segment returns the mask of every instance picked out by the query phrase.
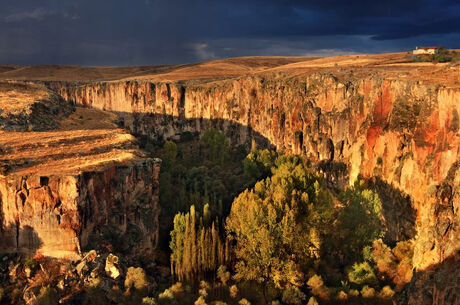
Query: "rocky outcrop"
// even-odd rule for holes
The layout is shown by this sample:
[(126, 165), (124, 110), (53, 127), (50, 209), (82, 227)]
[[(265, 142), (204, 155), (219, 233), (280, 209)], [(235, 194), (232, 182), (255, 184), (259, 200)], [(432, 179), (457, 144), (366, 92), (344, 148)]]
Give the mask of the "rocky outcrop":
[(28, 254), (40, 253), (46, 256), (73, 258), (77, 257), (83, 249), (90, 247), (99, 248), (105, 246), (110, 246), (105, 235), (111, 233), (123, 246), (125, 251), (136, 251), (138, 255), (144, 252), (152, 253), (158, 239), (158, 188), (159, 160), (146, 160), (135, 163), (130, 166), (116, 165), (94, 172), (84, 172), (74, 175), (29, 176), (12, 174), (0, 177), (0, 221), (2, 225), (0, 231), (0, 252), (20, 252)]
[(146, 81), (130, 81), (82, 84), (78, 85), (57, 82), (48, 84), (65, 99), (81, 104), (118, 113), (123, 124), (133, 132), (155, 138), (172, 138), (185, 131), (200, 131), (211, 126), (225, 130), (236, 143), (248, 143), (251, 138), (264, 139), (279, 150), (307, 155), (314, 161), (326, 162), (332, 170), (335, 164), (346, 167), (347, 178), (336, 180), (351, 183), (360, 176), (366, 178), (375, 177), (376, 188), (385, 196), (386, 220), (391, 232), (389, 239), (396, 241), (416, 236), (414, 263), (416, 270), (423, 270), (460, 250), (459, 173), (460, 137), (459, 133), (460, 89), (423, 84), (417, 81), (386, 79), (378, 75), (340, 80), (330, 73), (314, 73), (306, 75), (290, 77), (268, 74), (207, 83), (153, 83)]
[(59, 119), (67, 116), (75, 110), (74, 104), (65, 102), (60, 96), (40, 85), (30, 83), (10, 82), (0, 82), (0, 130), (11, 131), (17, 131), (32, 130), (39, 131), (55, 129), (59, 126)]

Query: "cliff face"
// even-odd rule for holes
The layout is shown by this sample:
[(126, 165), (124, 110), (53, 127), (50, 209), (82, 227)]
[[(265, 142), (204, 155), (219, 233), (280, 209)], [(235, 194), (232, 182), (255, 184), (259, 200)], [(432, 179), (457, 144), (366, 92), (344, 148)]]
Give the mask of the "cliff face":
[(59, 119), (67, 116), (74, 111), (74, 105), (65, 102), (58, 95), (42, 86), (36, 84), (16, 82), (11, 81), (9, 82), (0, 82), (0, 130), (12, 131), (27, 130), (45, 130), (56, 129), (59, 125)]
[(280, 150), (303, 154), (327, 164), (329, 169), (346, 168), (346, 178), (332, 176), (336, 183), (352, 183), (360, 176), (373, 179), (383, 198), (390, 241), (416, 236), (414, 263), (417, 270), (439, 263), (460, 249), (460, 206), (459, 125), (460, 103), (460, 90), (426, 85), (414, 81), (386, 80), (376, 76), (340, 81), (329, 73), (317, 73), (301, 77), (253, 76), (204, 84), (157, 83), (130, 81), (75, 85), (57, 82), (49, 84), (65, 99), (85, 105), (118, 113), (124, 124), (133, 132), (156, 138), (172, 138), (185, 131), (200, 131), (211, 126), (224, 130), (236, 143), (246, 143), (252, 138), (263, 139)]
[(84, 249), (100, 246), (99, 241), (105, 229), (119, 230), (120, 234), (125, 234), (130, 230), (138, 235), (136, 251), (153, 251), (158, 238), (158, 182), (159, 164), (156, 160), (138, 162), (130, 166), (113, 166), (99, 172), (86, 172), (78, 175), (22, 176), (15, 174), (0, 177), (0, 221), (2, 225), (0, 232), (0, 252), (21, 252), (29, 254), (39, 252), (46, 256), (74, 258)]

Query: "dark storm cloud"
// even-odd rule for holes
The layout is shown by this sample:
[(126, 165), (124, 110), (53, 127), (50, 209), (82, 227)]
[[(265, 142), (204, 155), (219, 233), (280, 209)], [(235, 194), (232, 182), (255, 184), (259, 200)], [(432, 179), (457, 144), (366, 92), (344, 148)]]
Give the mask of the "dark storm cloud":
[(220, 0), (109, 0), (104, 1), (86, 0), (28, 0), (20, 1), (0, 0), (0, 62), (15, 64), (63, 64), (120, 65), (181, 63), (232, 56), (253, 55), (294, 55), (317, 54), (329, 55), (349, 53), (395, 51), (409, 49), (416, 45), (443, 44), (449, 47), (460, 48), (460, 4), (452, 0), (391, 0), (377, 1), (355, 0), (311, 0), (307, 1), (281, 0), (226, 1)]

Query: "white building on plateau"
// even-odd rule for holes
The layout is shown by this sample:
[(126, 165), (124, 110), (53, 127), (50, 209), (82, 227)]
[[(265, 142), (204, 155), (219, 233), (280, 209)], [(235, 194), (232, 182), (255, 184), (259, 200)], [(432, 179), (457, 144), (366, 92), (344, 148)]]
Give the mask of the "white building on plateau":
[(438, 53), (438, 47), (416, 47), (413, 51), (413, 55), (432, 55)]

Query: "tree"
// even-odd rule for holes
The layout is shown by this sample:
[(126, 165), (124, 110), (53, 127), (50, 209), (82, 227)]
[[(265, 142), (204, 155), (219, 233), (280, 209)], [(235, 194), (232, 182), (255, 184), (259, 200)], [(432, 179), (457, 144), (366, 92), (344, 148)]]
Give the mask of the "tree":
[(368, 262), (365, 262), (361, 263), (355, 263), (352, 268), (352, 269), (348, 274), (348, 278), (350, 282), (355, 283), (359, 285), (364, 285), (366, 284), (371, 285), (375, 285), (377, 282), (377, 278), (372, 267), (370, 266)]
[(209, 158), (214, 161), (220, 161), (222, 165), (228, 156), (229, 141), (226, 136), (222, 133), (215, 129), (208, 129), (203, 134), (200, 139), (200, 146), (206, 150)]
[(276, 161), (276, 166), (273, 170), (273, 176), (257, 183), (253, 189), (244, 191), (234, 200), (226, 227), (228, 235), (234, 242), (234, 250), (237, 261), (235, 267), (235, 279), (239, 280), (256, 281), (264, 285), (264, 295), (267, 284), (272, 283), (278, 288), (302, 286), (303, 274), (302, 270), (311, 265), (312, 261), (318, 258), (319, 247), (321, 247), (321, 237), (332, 220), (333, 201), (330, 192), (321, 187), (320, 179), (304, 166), (299, 158), (290, 156), (281, 158)]
[(276, 157), (276, 152), (267, 149), (261, 150), (256, 150), (251, 151), (246, 157), (243, 161), (243, 166), (244, 172), (247, 177), (252, 179), (256, 181), (267, 178), (271, 173), (271, 169), (274, 165)]
[(382, 220), (382, 205), (378, 195), (370, 190), (365, 188), (363, 183), (358, 183), (353, 187), (341, 192), (338, 197), (340, 201), (344, 206), (339, 212), (338, 218), (327, 245), (326, 252), (331, 254), (336, 261), (338, 256), (343, 264), (352, 264), (357, 258), (361, 258), (365, 247), (371, 245), (374, 240), (380, 238), (384, 235)]
[[(171, 236), (170, 246), (171, 252), (171, 274), (177, 276), (179, 281), (186, 280), (195, 280), (199, 277), (206, 276), (207, 273), (216, 271), (218, 267), (226, 263), (226, 244), (221, 236), (219, 223), (217, 219), (206, 225), (202, 216), (199, 216), (195, 209), (194, 205), (192, 205), (189, 212), (185, 214), (181, 213), (177, 214), (174, 219), (174, 227), (170, 234)], [(206, 215), (209, 211), (205, 206), (203, 213)]]

